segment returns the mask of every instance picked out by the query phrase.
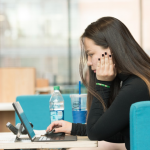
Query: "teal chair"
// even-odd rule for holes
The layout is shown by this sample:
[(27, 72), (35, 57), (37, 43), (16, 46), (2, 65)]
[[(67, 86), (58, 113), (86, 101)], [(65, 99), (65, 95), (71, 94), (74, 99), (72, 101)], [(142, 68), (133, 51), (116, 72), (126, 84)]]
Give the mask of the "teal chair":
[(144, 101), (140, 102), (137, 102), (131, 105), (130, 110), (130, 150), (149, 150), (150, 148), (150, 101)]
[[(29, 121), (30, 122), (34, 125), (34, 129), (37, 130), (45, 130), (50, 123), (51, 123), (50, 119), (49, 102), (51, 95), (32, 95), (30, 96), (18, 96), (16, 99), (21, 105)], [(62, 94), (62, 95), (64, 99), (64, 105), (65, 109), (64, 112), (64, 120), (71, 122), (73, 122), (72, 113), (71, 101), (70, 94)], [(16, 113), (15, 115), (15, 120), (16, 124), (21, 122), (20, 121)]]

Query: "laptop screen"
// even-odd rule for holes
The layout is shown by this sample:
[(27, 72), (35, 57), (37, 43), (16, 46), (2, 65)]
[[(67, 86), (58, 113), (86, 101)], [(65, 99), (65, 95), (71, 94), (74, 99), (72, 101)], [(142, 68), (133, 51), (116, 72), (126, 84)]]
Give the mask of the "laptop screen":
[(32, 127), (31, 126), (22, 108), (19, 102), (16, 102), (12, 104), (21, 122), (25, 128), (28, 133), (28, 134), (30, 138), (30, 139), (34, 139), (35, 135), (35, 134)]

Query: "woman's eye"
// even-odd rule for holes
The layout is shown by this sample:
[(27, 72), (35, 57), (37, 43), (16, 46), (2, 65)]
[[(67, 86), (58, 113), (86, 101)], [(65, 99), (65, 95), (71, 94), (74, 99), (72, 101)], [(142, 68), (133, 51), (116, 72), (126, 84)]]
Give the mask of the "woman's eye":
[(93, 54), (89, 54), (89, 55), (91, 58)]

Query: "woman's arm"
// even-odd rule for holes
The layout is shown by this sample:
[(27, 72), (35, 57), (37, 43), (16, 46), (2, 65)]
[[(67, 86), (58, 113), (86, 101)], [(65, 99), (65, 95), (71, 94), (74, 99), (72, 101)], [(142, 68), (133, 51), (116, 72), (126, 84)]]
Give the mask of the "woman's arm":
[[(72, 128), (71, 135), (87, 136), (86, 129), (86, 125), (84, 124), (76, 123), (78, 124), (72, 123)], [(96, 86), (96, 89), (98, 93), (101, 89), (101, 93), (98, 94), (101, 94), (103, 99), (104, 99), (104, 100), (107, 105), (107, 102), (109, 98), (110, 92), (110, 88), (103, 88), (105, 87)], [(93, 100), (96, 100), (98, 102), (98, 106), (97, 104), (95, 105), (99, 107), (97, 107), (97, 111), (99, 115), (98, 116), (98, 117), (102, 115), (103, 113), (103, 107), (101, 103), (94, 97)], [(110, 81), (98, 81), (97, 79), (97, 82), (100, 82), (104, 84), (110, 85), (113, 83)], [(104, 89), (104, 93), (103, 91)]]
[(71, 135), (76, 135), (83, 136), (87, 136), (86, 129), (86, 124), (77, 123), (76, 125), (76, 123), (72, 123), (72, 126)]
[[(84, 124), (76, 123), (78, 124), (72, 123), (72, 128), (71, 135), (72, 135), (87, 136), (86, 129), (86, 124)], [(123, 136), (120, 132), (115, 135), (107, 139), (105, 139), (105, 141), (115, 143), (124, 143), (124, 137)]]
[[(130, 77), (130, 82), (126, 82), (120, 90), (120, 91), (115, 99), (109, 108), (105, 113), (101, 114), (100, 110), (99, 112), (100, 107), (100, 103), (95, 97), (92, 102), (92, 103), (87, 122), (87, 134), (90, 140), (106, 140), (117, 134), (118, 132), (122, 131), (125, 127), (129, 126), (129, 113), (131, 104), (132, 104), (139, 101), (149, 100), (148, 88), (147, 87), (144, 81), (139, 78), (134, 76), (132, 79)], [(106, 96), (104, 90), (103, 90), (103, 94), (100, 96), (105, 96), (106, 98), (107, 94), (106, 93)], [(102, 92), (102, 91), (100, 91), (100, 95)]]
[[(87, 136), (86, 129), (86, 125), (84, 124), (76, 123), (78, 124), (72, 123), (72, 128), (71, 135)], [(96, 86), (97, 93), (98, 91), (100, 95), (101, 93), (103, 100), (104, 98), (105, 103), (107, 104), (109, 98), (110, 92), (110, 88), (106, 88), (98, 86)], [(105, 140), (105, 141), (109, 142), (118, 143), (124, 143), (124, 138), (122, 134), (121, 133), (117, 133), (117, 134)], [(98, 103), (96, 103), (96, 106), (98, 106), (98, 109), (96, 109), (96, 113), (98, 113), (97, 117), (99, 118), (99, 116), (100, 116), (104, 113), (103, 111), (103, 107), (101, 103), (94, 97)], [(104, 84), (111, 85), (112, 82), (104, 81), (98, 81), (96, 82), (100, 82)]]

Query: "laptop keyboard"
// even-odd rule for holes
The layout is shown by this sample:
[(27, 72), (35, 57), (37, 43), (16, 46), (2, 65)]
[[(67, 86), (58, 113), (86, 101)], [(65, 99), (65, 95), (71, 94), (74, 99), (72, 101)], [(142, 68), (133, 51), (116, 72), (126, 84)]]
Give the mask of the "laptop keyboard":
[(51, 138), (43, 136), (41, 137), (40, 137), (39, 141), (46, 141), (51, 139)]
[(31, 140), (28, 138), (22, 138), (19, 140)]

